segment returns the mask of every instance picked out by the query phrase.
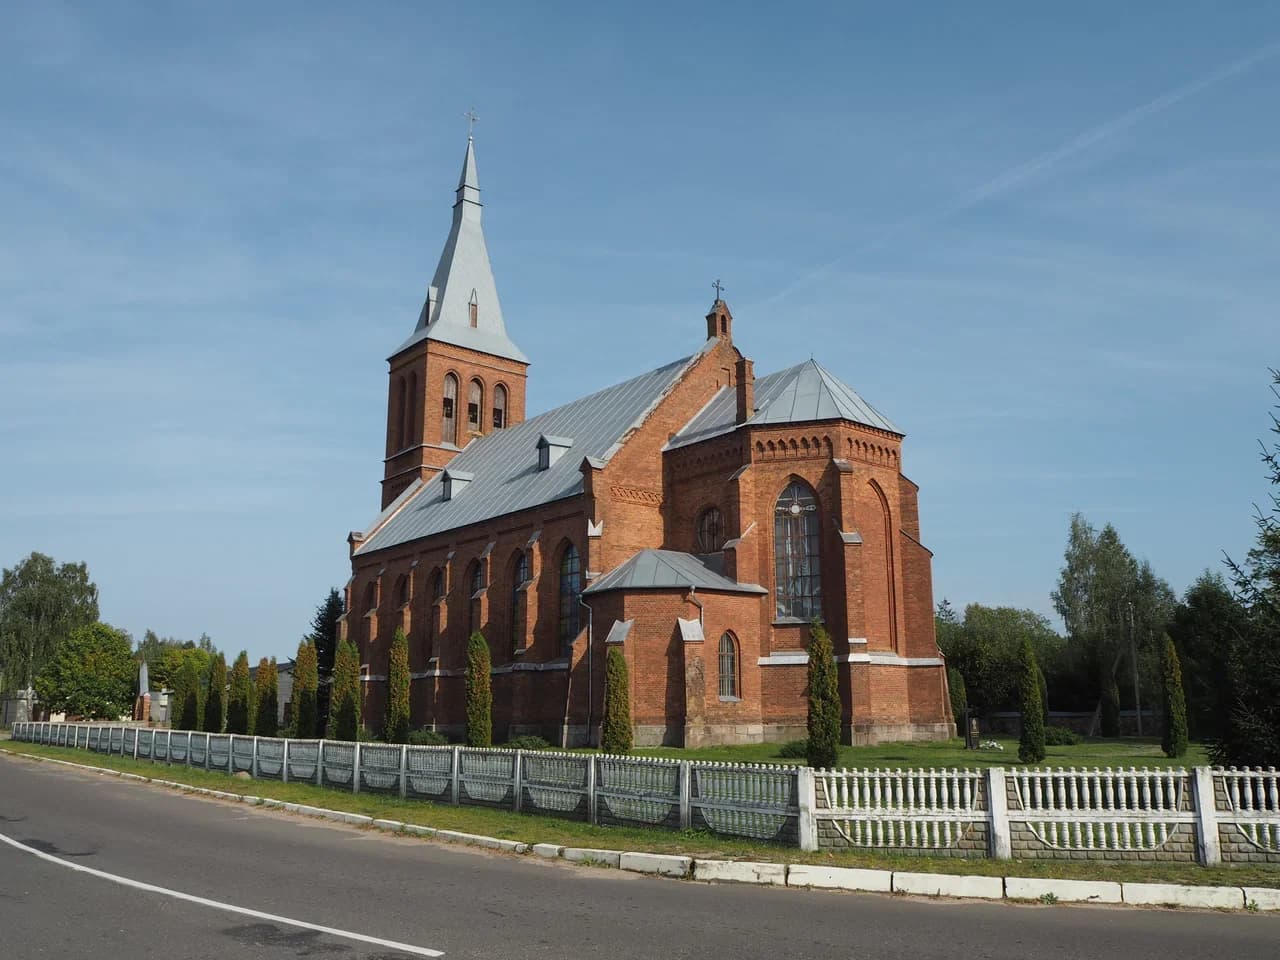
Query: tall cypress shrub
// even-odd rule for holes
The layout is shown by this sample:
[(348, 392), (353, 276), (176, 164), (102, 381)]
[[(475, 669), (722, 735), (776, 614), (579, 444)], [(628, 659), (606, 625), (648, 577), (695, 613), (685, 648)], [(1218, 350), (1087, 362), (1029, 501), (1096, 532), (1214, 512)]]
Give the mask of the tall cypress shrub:
[(338, 642), (334, 663), (328, 731), (329, 738), (338, 740), (355, 741), (358, 737), (360, 721), (359, 654), (354, 644), (348, 640)]
[(256, 736), (276, 737), (279, 731), (278, 670), (275, 657), (269, 659), (262, 658), (258, 666), (255, 688), (255, 708), (254, 731)]
[(175, 687), (176, 702), (175, 707), (177, 713), (176, 722), (171, 722), (171, 729), (190, 730), (200, 730), (200, 682), (199, 671), (193, 658), (185, 657)]
[(820, 622), (816, 620), (811, 624), (808, 657), (807, 764), (816, 768), (832, 768), (836, 765), (839, 741), (841, 705), (832, 643), (828, 633)]
[(967, 706), (967, 692), (963, 675), (955, 667), (948, 667), (947, 674), (948, 688), (954, 721), (961, 736), (966, 735), (963, 728)]
[(1100, 724), (1102, 736), (1108, 738), (1116, 738), (1120, 736), (1120, 696), (1118, 684), (1115, 675), (1111, 674), (1103, 678)]
[(479, 631), (472, 633), (467, 646), (467, 665), (465, 674), (467, 745), (473, 747), (489, 747), (492, 742), (492, 715), (491, 660), (487, 641)]
[(605, 681), (605, 706), (600, 749), (609, 754), (621, 754), (629, 752), (633, 745), (633, 732), (630, 705), (629, 672), (622, 647), (610, 646), (606, 656)]
[(1023, 640), (1020, 657), (1021, 689), (1021, 735), (1019, 745), (1019, 759), (1024, 763), (1037, 763), (1043, 761), (1046, 755), (1044, 710), (1041, 698), (1040, 672), (1030, 640)]
[(1188, 745), (1187, 712), (1179, 657), (1172, 639), (1166, 633), (1163, 639), (1164, 643), (1162, 671), (1162, 685), (1164, 721), (1163, 726), (1162, 748), (1167, 757), (1176, 758), (1185, 755)]
[(248, 734), (250, 729), (250, 716), (252, 692), (247, 652), (242, 650), (234, 662), (232, 667), (228, 699), (226, 731), (230, 734)]
[(296, 652), (292, 693), (292, 732), (295, 737), (307, 739), (317, 736), (318, 713), (317, 706), (318, 682), (318, 661), (315, 647), (307, 638), (300, 641)]
[(219, 653), (213, 658), (210, 668), (203, 720), (203, 728), (206, 732), (219, 734), (223, 731), (226, 697), (227, 675), (227, 667), (224, 654)]
[(410, 724), (410, 678), (408, 641), (403, 629), (398, 628), (394, 634), (390, 651), (388, 674), (388, 696), (384, 732), (384, 739), (389, 743), (407, 743)]

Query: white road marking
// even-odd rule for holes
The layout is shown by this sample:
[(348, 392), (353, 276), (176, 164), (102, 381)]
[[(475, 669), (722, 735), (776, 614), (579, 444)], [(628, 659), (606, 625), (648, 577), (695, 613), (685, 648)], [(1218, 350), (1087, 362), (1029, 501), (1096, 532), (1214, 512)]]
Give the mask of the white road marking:
[(315, 931), (337, 937), (391, 949), (418, 956), (439, 958), (445, 954), (441, 951), (385, 939), (285, 917), (177, 891), (99, 870), (68, 861), (23, 844), (0, 833), (0, 842), (41, 859), (75, 871), (110, 881), (128, 887), (240, 915)]

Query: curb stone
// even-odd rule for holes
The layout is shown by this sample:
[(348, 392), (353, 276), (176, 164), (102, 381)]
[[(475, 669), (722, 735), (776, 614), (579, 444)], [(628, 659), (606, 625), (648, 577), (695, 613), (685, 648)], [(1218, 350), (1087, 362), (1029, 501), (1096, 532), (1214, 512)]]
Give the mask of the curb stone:
[(1136, 906), (1175, 905), (1201, 908), (1241, 910), (1254, 902), (1261, 911), (1280, 911), (1280, 889), (1260, 887), (1220, 887), (1033, 878), (948, 875), (798, 864), (700, 859), (683, 856), (561, 846), (547, 843), (533, 844), (369, 817), (364, 815), (207, 788), (44, 756), (14, 753), (22, 758), (74, 768), (102, 775), (167, 787), (188, 794), (276, 809), (335, 822), (519, 854), (532, 852), (540, 857), (579, 863), (590, 862), (656, 876), (789, 887), (990, 899), (1035, 900), (1049, 893), (1059, 902), (1126, 904)]

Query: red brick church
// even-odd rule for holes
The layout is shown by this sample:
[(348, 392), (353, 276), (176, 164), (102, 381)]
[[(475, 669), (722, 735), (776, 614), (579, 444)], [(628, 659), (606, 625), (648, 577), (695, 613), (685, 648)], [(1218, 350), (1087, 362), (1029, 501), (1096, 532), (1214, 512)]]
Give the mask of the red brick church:
[(734, 343), (733, 316), (721, 298), (690, 332), (690, 354), (538, 416), (526, 417), (525, 390), (529, 359), (508, 334), (485, 244), (474, 145), (469, 139), (447, 240), (414, 331), (391, 355), (382, 511), (365, 530), (351, 533), (345, 631), (361, 650), (365, 725), (377, 729), (385, 708), (389, 646), (397, 627), (410, 637), (413, 724), (462, 735), (466, 638), (478, 629), (492, 649), (495, 740), (532, 732), (567, 746), (597, 742), (603, 708), (605, 651), (616, 644), (628, 660), (636, 744), (689, 745), (789, 740), (805, 736), (808, 623), (820, 617), (834, 637), (847, 739), (857, 743), (947, 737), (954, 730), (933, 621), (930, 551), (921, 544), (915, 484), (901, 473), (902, 431), (814, 359), (761, 377)]

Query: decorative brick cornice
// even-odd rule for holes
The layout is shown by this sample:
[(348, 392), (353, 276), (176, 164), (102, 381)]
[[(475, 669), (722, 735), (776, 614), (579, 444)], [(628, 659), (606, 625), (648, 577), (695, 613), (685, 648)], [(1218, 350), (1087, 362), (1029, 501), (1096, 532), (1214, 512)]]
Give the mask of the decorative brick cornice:
[(619, 485), (611, 485), (610, 490), (610, 498), (617, 501), (644, 505), (657, 506), (663, 504), (663, 497), (660, 492), (642, 488)]

